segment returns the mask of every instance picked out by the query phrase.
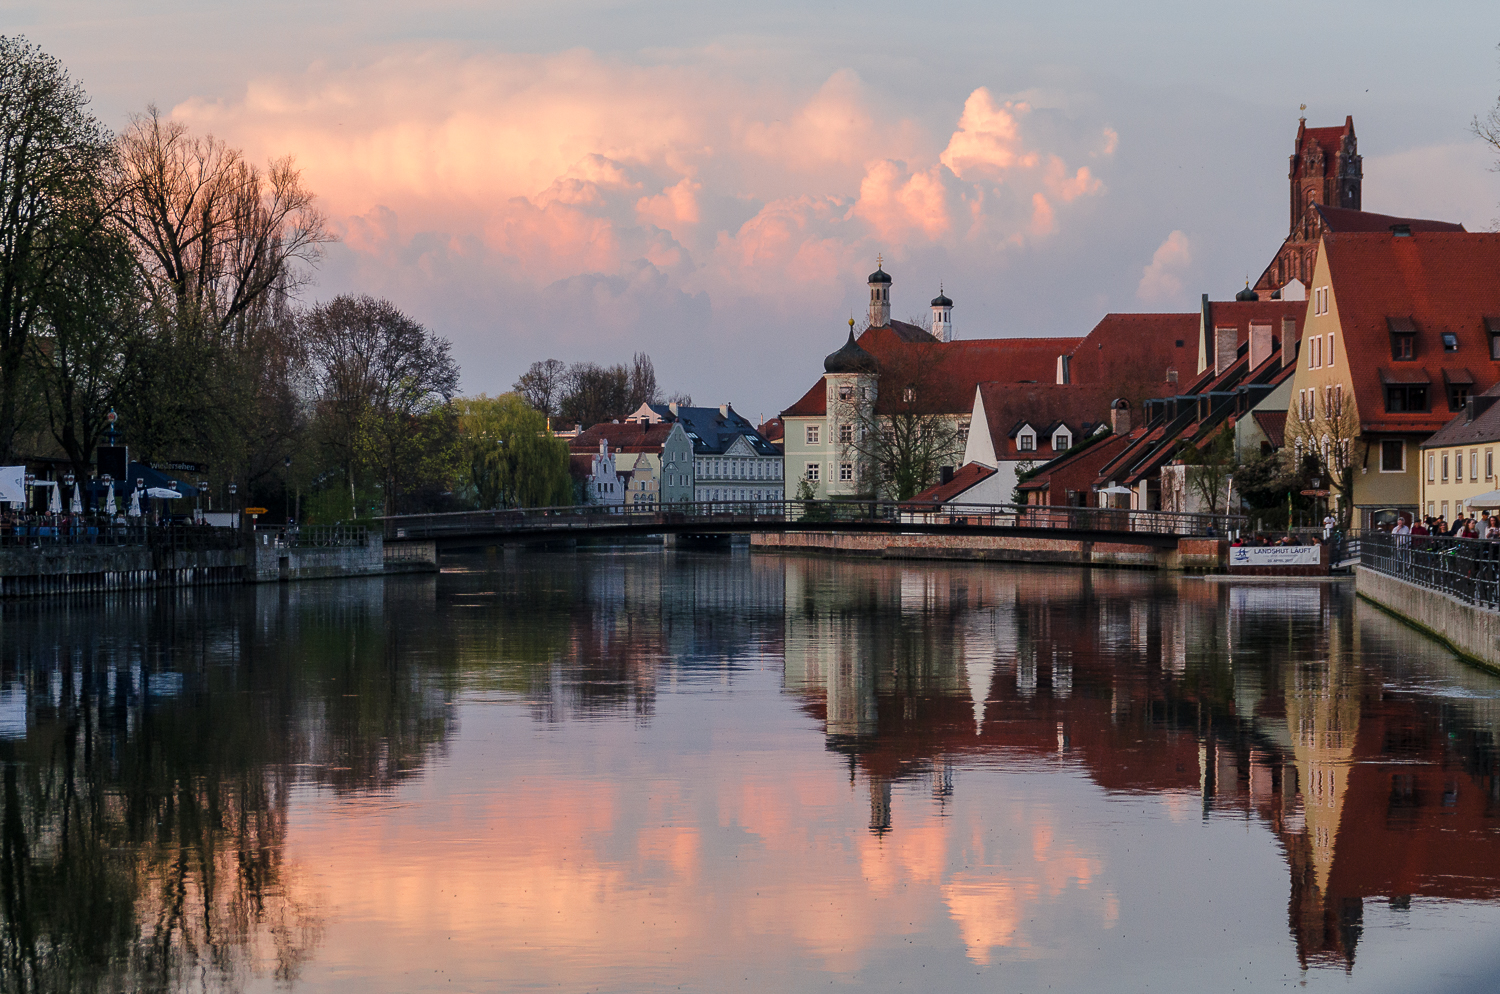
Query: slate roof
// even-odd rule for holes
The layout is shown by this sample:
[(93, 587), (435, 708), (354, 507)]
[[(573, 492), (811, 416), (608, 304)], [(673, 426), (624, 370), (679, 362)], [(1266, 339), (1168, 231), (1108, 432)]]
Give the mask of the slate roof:
[[(1329, 268), (1349, 370), (1364, 432), (1424, 433), (1439, 431), (1452, 417), (1438, 384), (1468, 375), (1479, 390), (1490, 388), (1500, 377), (1500, 364), (1490, 358), (1490, 334), (1500, 329), (1500, 233), (1416, 232), (1406, 238), (1384, 233), (1327, 234), (1321, 248)], [(1382, 377), (1408, 377), (1420, 371), (1431, 383), (1428, 412), (1386, 412)], [(1398, 362), (1392, 359), (1391, 319), (1409, 319), (1416, 330), (1414, 360)], [(1440, 336), (1447, 331), (1457, 336), (1457, 350), (1446, 353)]]
[(744, 436), (756, 453), (768, 456), (781, 455), (780, 450), (760, 433), (752, 423), (729, 407), (727, 415), (718, 408), (679, 406), (676, 417), (693, 444), (695, 454), (708, 455), (722, 454), (727, 451), (737, 438)]
[(1495, 402), (1500, 398), (1500, 383), (1475, 398), (1476, 414), (1473, 420), (1469, 420), (1468, 411), (1460, 412), (1441, 429), (1421, 444), (1423, 449), (1490, 443), (1500, 440), (1500, 403)]

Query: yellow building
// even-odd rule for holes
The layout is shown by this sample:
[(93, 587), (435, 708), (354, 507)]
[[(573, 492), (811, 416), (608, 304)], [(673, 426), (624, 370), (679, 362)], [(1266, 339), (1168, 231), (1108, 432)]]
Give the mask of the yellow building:
[(1428, 516), (1442, 516), (1450, 522), (1460, 513), (1466, 512), (1468, 501), (1497, 489), (1495, 454), (1500, 445), (1500, 407), (1495, 404), (1500, 388), (1494, 388), (1470, 399), (1465, 411), (1421, 445), (1420, 496), (1421, 513)]
[[(1415, 513), (1425, 498), (1425, 442), (1466, 408), (1469, 398), (1500, 379), (1500, 234), (1417, 230), (1400, 223), (1386, 231), (1324, 233), (1316, 260), (1286, 427), (1287, 444), (1295, 457), (1316, 450), (1335, 484), (1351, 479), (1357, 527), (1368, 527), (1379, 511)], [(1483, 446), (1477, 452), (1479, 477), (1472, 480), (1469, 446), (1464, 447), (1465, 481), (1480, 487), (1458, 495), (1455, 474), (1450, 502), (1495, 488), (1483, 480)], [(1434, 485), (1441, 485), (1441, 456), (1436, 457)]]

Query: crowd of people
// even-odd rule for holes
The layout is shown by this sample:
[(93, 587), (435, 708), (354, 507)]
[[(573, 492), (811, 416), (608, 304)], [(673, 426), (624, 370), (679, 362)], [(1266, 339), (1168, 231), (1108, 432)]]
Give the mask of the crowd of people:
[(1459, 513), (1450, 525), (1444, 516), (1426, 516), (1412, 523), (1404, 514), (1398, 518), (1395, 526), (1388, 529), (1391, 534), (1399, 536), (1442, 536), (1466, 539), (1500, 539), (1500, 516), (1490, 514), (1465, 516)]

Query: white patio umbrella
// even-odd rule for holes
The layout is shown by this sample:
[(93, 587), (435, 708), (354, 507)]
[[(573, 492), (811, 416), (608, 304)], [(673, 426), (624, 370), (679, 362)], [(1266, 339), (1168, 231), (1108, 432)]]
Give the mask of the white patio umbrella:
[(107, 515), (113, 516), (117, 513), (113, 483), (112, 481), (107, 484), (107, 491), (103, 505), (103, 509)]
[(1103, 488), (1098, 491), (1100, 493), (1115, 495), (1129, 495), (1135, 493), (1132, 489), (1119, 485), (1114, 485), (1109, 487)]
[(138, 518), (142, 517), (142, 513), (140, 503), (140, 490), (132, 490), (129, 507), (126, 514), (131, 517)]
[(163, 499), (175, 499), (179, 498), (183, 495), (176, 491), (166, 488), (152, 487), (145, 490), (148, 497)]
[(70, 505), (70, 512), (75, 515), (84, 513), (81, 498), (81, 483), (74, 483)]
[(53, 514), (60, 514), (62, 510), (60, 495), (60, 487), (54, 482), (51, 486), (49, 500), (49, 506), (48, 513)]

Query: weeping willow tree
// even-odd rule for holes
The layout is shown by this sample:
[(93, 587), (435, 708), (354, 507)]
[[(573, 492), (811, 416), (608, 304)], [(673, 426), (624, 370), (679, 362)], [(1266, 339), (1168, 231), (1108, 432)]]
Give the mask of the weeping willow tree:
[(569, 454), (566, 442), (547, 431), (546, 417), (513, 392), (494, 398), (482, 395), (455, 400), (460, 435), (462, 487), (480, 509), (551, 506), (571, 504), (572, 488), (568, 470)]

